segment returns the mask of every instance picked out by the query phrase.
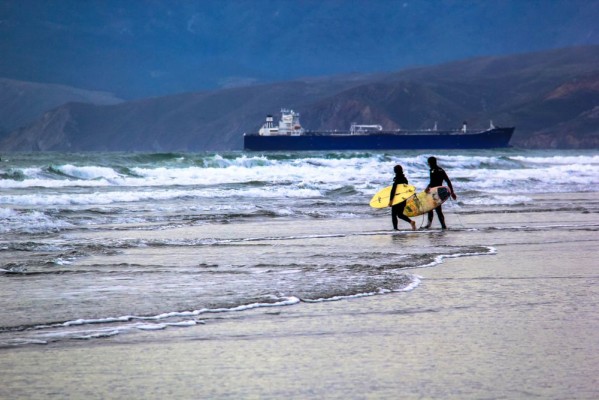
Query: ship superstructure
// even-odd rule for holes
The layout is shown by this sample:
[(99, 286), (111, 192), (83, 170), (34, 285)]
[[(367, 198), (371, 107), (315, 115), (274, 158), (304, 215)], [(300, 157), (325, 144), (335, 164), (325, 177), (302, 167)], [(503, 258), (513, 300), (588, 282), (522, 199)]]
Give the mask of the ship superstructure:
[(264, 124), (260, 129), (258, 133), (261, 136), (283, 135), (292, 136), (304, 135), (305, 131), (301, 126), (299, 120), (300, 114), (292, 110), (285, 109), (281, 109), (281, 117), (277, 126), (274, 125), (274, 119), (272, 115), (268, 115)]

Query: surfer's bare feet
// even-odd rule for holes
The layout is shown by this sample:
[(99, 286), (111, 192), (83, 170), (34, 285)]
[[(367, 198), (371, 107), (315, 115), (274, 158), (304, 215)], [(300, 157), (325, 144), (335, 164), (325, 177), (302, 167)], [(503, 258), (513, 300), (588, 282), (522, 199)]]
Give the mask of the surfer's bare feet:
[(410, 223), (413, 231), (414, 230), (415, 232), (416, 228), (416, 224), (415, 221), (410, 221)]

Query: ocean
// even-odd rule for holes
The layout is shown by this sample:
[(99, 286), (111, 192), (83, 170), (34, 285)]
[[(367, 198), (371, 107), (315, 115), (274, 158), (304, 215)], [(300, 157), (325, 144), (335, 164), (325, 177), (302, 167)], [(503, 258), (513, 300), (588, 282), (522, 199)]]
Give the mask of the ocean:
[[(554, 229), (597, 231), (597, 221), (585, 222), (584, 216), (599, 213), (599, 202), (557, 195), (567, 193), (599, 193), (599, 150), (584, 151), (503, 149), (472, 151), (441, 151), (434, 154), (451, 179), (458, 198), (442, 205), (449, 229), (441, 232), (436, 216), (432, 229), (413, 231), (400, 220), (400, 231), (393, 231), (388, 209), (371, 209), (368, 204), (374, 192), (392, 183), (394, 165), (401, 164), (410, 183), (422, 191), (428, 183), (427, 153), (421, 151), (272, 153), (246, 152), (196, 153), (41, 153), (0, 155), (0, 327), (0, 348), (7, 349), (73, 343), (91, 344), (125, 338), (129, 343), (141, 343), (169, 332), (211, 324), (223, 318), (243, 319), (251, 309), (293, 307), (301, 303), (333, 304), (362, 297), (418, 294), (421, 283), (420, 269), (441, 267), (445, 259), (467, 257), (494, 257), (498, 248), (483, 235), (489, 231), (523, 231), (532, 234), (547, 227), (533, 227), (517, 217), (523, 212), (582, 216), (566, 226), (547, 223)], [(470, 217), (481, 213), (514, 215), (509, 227), (470, 223)], [(425, 224), (424, 217), (415, 217), (419, 228)]]

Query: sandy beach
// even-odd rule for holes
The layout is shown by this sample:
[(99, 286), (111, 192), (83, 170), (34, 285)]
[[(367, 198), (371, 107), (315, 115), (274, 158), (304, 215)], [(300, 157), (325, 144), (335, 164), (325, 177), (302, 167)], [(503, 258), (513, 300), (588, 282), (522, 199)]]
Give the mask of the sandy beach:
[[(150, 399), (328, 398), (359, 399), (367, 398), (570, 399), (594, 399), (599, 397), (599, 319), (597, 315), (599, 296), (597, 267), (599, 218), (596, 212), (540, 212), (504, 213), (496, 212), (457, 216), (448, 213), (448, 220), (459, 224), (461, 229), (413, 233), (449, 246), (476, 237), (478, 242), (493, 249), (494, 254), (443, 259), (442, 264), (410, 271), (420, 277), (421, 284), (412, 291), (352, 299), (269, 308), (207, 316), (195, 327), (126, 335), (93, 341), (78, 341), (0, 350), (0, 399), (107, 399), (111, 398)], [(395, 247), (413, 239), (410, 232), (380, 234)], [(560, 200), (587, 204), (593, 201), (594, 193), (560, 195)], [(364, 228), (390, 223), (385, 216), (364, 223)]]

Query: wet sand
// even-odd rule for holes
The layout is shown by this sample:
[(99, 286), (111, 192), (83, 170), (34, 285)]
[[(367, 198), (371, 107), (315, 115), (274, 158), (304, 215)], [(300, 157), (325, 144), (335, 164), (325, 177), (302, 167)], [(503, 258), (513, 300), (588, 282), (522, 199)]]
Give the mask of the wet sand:
[[(210, 317), (204, 325), (104, 339), (0, 350), (0, 398), (5, 399), (97, 399), (119, 398), (142, 399), (336, 398), (351, 399), (374, 398), (599, 399), (599, 298), (597, 260), (599, 253), (599, 217), (597, 213), (532, 212), (461, 215), (458, 224), (478, 231), (427, 232), (431, 240), (452, 243), (478, 238), (481, 244), (495, 248), (497, 254), (447, 259), (440, 265), (410, 271), (422, 277), (420, 286), (409, 292), (322, 303), (303, 303), (287, 307), (253, 310)], [(401, 232), (392, 237), (400, 246), (410, 233)], [(389, 225), (388, 217), (380, 217), (381, 226)], [(457, 222), (456, 216), (448, 215), (448, 221)]]

